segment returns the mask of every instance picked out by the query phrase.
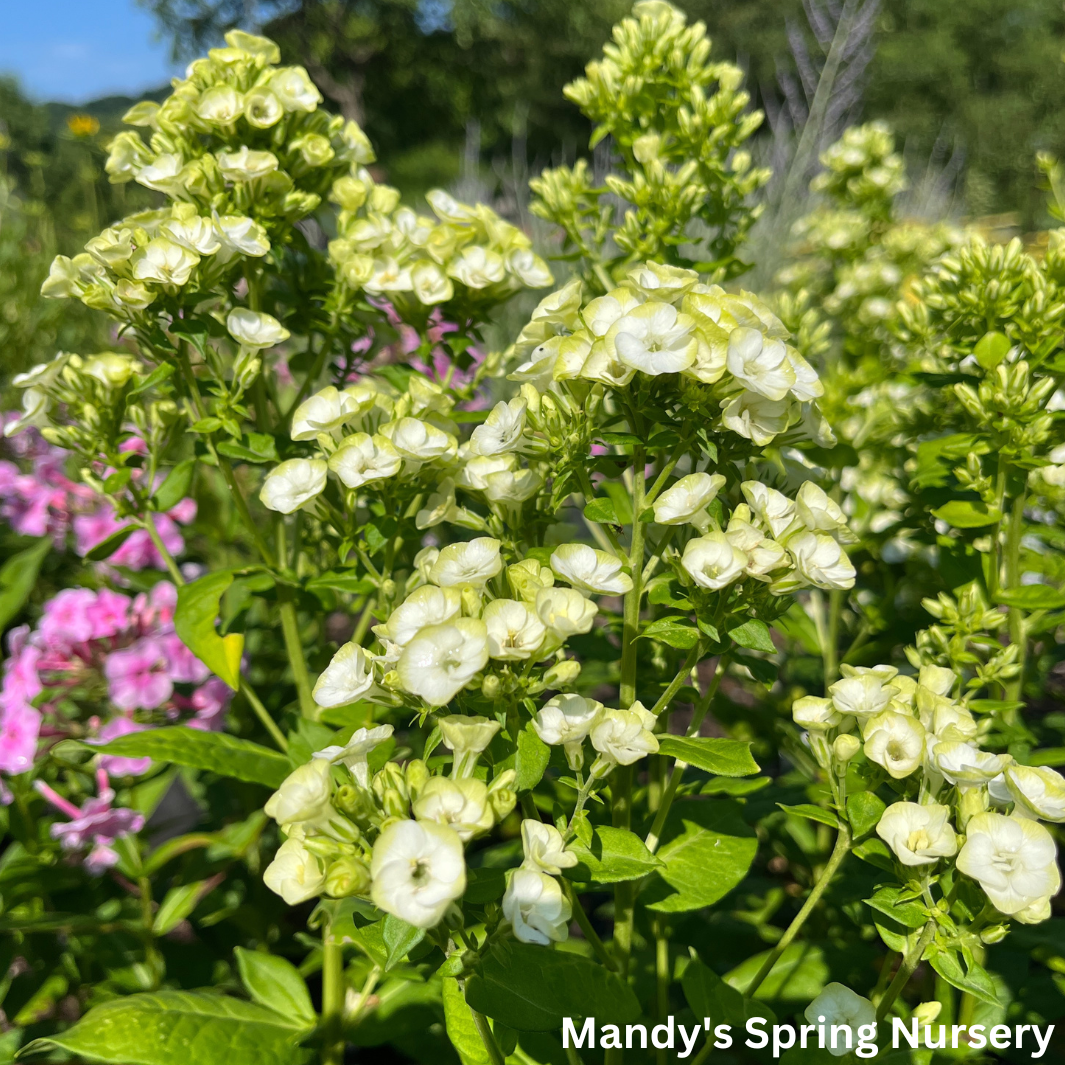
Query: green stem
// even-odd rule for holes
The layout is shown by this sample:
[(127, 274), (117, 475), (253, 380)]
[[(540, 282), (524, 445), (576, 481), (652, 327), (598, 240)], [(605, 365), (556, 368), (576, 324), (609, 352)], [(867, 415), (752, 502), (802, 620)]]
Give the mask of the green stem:
[(280, 584), (277, 586), (278, 596), (278, 607), (284, 643), (297, 690), (301, 714), (305, 718), (316, 721), (319, 709), (313, 698), (311, 681), (306, 662), (292, 589)]
[(594, 952), (601, 962), (611, 971), (616, 971), (617, 965), (593, 927), (571, 883), (562, 877), (560, 881), (564, 893), (571, 904), (573, 914), (586, 940), (592, 947)]
[(896, 1000), (905, 987), (924, 954), (935, 933), (936, 927), (935, 922), (930, 920), (925, 926), (921, 936), (912, 951), (908, 952), (904, 958), (895, 976), (877, 1007), (876, 1018), (879, 1022), (885, 1018)]
[(150, 511), (146, 511), (143, 516), (141, 524), (148, 534), (157, 551), (162, 558), (175, 585), (179, 587), (185, 583), (184, 578), (174, 558), (163, 542), (156, 527), (153, 515)]
[[(1015, 499), (1012, 506), (1005, 548), (1005, 589), (1013, 589), (1020, 585), (1021, 552), (1026, 496), (1023, 490)], [(1009, 607), (1009, 622), (1010, 642), (1018, 648), (1018, 663), (1020, 668), (1017, 676), (1007, 685), (1007, 699), (1018, 700), (1022, 697), (1027, 650), (1024, 611), (1018, 607)], [(1015, 722), (1016, 710), (1009, 715)]]
[(745, 991), (745, 998), (752, 998), (790, 944), (794, 939), (828, 887), (834, 875), (850, 850), (851, 838), (849, 826), (841, 822), (833, 851), (827, 863), (804, 904), (776, 946), (770, 953), (749, 986)]
[[(669, 997), (668, 993), (670, 977), (669, 966), (669, 950), (668, 941), (664, 934), (662, 922), (655, 920), (654, 925), (654, 931), (656, 951), (656, 997), (657, 1019), (660, 1024), (665, 1024), (669, 1011)], [(665, 1048), (656, 1048), (656, 1059), (659, 1065), (666, 1065), (668, 1060)]]
[(288, 749), (288, 741), (264, 705), (246, 680), (242, 678), (240, 684), (240, 690), (256, 715), (267, 730), (281, 751), (287, 753)]
[(829, 686), (837, 680), (839, 675), (839, 636), (841, 616), (843, 601), (843, 592), (839, 590), (831, 590), (829, 594), (829, 613), (823, 653), (823, 670), (825, 694), (827, 695)]
[(505, 1059), (497, 1043), (486, 1016), (471, 1008), (472, 1018), (486, 1050), (488, 1054), (491, 1065), (505, 1065)]
[(323, 989), (322, 996), (322, 1027), (324, 1043), (322, 1049), (322, 1065), (343, 1065), (345, 1042), (343, 1031), (343, 1012), (345, 996), (342, 944), (333, 936), (331, 926), (327, 923), (323, 929), (322, 949), (323, 953), (322, 966)]

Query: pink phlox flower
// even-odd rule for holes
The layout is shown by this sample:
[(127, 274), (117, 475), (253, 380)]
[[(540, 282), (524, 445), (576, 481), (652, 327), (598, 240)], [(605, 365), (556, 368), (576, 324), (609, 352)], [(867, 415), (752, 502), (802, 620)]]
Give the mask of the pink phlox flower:
[[(73, 523), (77, 552), (84, 557), (95, 547), (130, 523), (116, 518), (113, 507), (108, 504), (93, 514), (76, 516)], [(107, 560), (110, 564), (138, 571), (148, 568), (166, 570), (166, 563), (145, 529), (136, 529)], [(174, 520), (187, 524), (195, 518), (196, 504), (193, 499), (180, 501), (168, 514), (157, 514), (154, 520), (161, 540), (169, 553), (176, 556), (184, 552), (184, 540)]]
[(185, 525), (189, 524), (195, 520), (197, 513), (197, 505), (196, 500), (190, 497), (186, 497), (167, 512), (167, 516), (177, 522)]
[(152, 637), (143, 637), (131, 646), (112, 652), (104, 662), (104, 674), (108, 681), (111, 700), (120, 710), (155, 709), (168, 700), (173, 692), (173, 683), (168, 673), (167, 661), (162, 642)]
[(0, 770), (12, 774), (19, 774), (31, 768), (35, 756), (42, 718), (42, 714), (27, 703), (16, 699), (10, 700), (0, 696)]
[(176, 634), (172, 633), (159, 637), (167, 663), (168, 673), (172, 680), (178, 683), (200, 684), (210, 677), (210, 671), (186, 646)]
[(93, 627), (92, 639), (104, 639), (113, 637), (125, 631), (130, 626), (130, 614), (131, 600), (126, 596), (105, 588), (97, 593), (95, 602), (87, 611)]
[(133, 434), (120, 444), (118, 449), (120, 453), (133, 453), (143, 455), (148, 455), (148, 449), (147, 443), (143, 438)]
[(75, 538), (75, 550), (83, 558), (96, 546), (123, 527), (124, 524), (115, 518), (113, 508), (108, 506), (89, 514), (78, 515), (73, 521), (73, 530)]
[(41, 656), (41, 650), (34, 645), (20, 641), (21, 645), (18, 651), (11, 656), (4, 665), (4, 675), (2, 691), (5, 702), (19, 701), (29, 704), (43, 690), (38, 671), (38, 666)]
[[(112, 776), (138, 776), (148, 771), (153, 761), (149, 757), (139, 758), (129, 758), (111, 755), (102, 754), (97, 756), (99, 767)], [(95, 739), (88, 741), (94, 744), (103, 744), (123, 735), (146, 730), (149, 726), (135, 722), (126, 717), (116, 717), (100, 728)]]
[(141, 594), (136, 597), (133, 604), (133, 614), (135, 622), (143, 631), (163, 634), (173, 630), (173, 619), (177, 601), (177, 588), (168, 581), (160, 581), (155, 584), (147, 595)]
[(219, 678), (212, 677), (192, 693), (190, 703), (195, 712), (195, 717), (187, 723), (189, 727), (210, 731), (220, 731), (234, 691)]
[(93, 625), (88, 612), (97, 599), (92, 591), (82, 588), (71, 588), (60, 591), (55, 597), (44, 604), (44, 613), (39, 626), (39, 634), (46, 645), (53, 648), (66, 647), (89, 640), (93, 634)]
[(143, 814), (128, 809), (112, 807), (114, 792), (108, 785), (107, 773), (100, 771), (98, 775), (98, 796), (86, 800), (80, 809), (42, 781), (34, 781), (34, 788), (54, 807), (72, 819), (67, 823), (54, 823), (50, 829), (50, 835), (59, 841), (64, 850), (73, 851), (91, 849), (84, 863), (88, 871), (97, 875), (117, 862), (117, 856), (110, 846), (118, 839), (141, 830), (146, 822)]

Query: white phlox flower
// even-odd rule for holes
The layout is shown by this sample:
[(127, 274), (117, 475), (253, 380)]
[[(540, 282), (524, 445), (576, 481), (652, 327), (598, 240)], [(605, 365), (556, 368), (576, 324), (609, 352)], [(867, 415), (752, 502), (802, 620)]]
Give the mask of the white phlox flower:
[(143, 249), (134, 255), (133, 264), (133, 275), (136, 280), (153, 281), (163, 284), (183, 285), (189, 280), (192, 271), (200, 261), (199, 255), (166, 238), (156, 236)]
[(866, 757), (883, 767), (895, 780), (908, 776), (921, 766), (924, 759), (926, 730), (916, 718), (886, 709), (863, 723), (864, 750)]
[(373, 687), (374, 679), (372, 667), (364, 648), (350, 641), (340, 647), (315, 683), (312, 695), (317, 705), (328, 708), (346, 705), (359, 699)]
[(312, 502), (325, 488), (328, 471), (327, 462), (317, 459), (289, 459), (275, 467), (266, 477), (260, 491), (260, 499), (267, 508), (285, 514), (290, 514)]
[(341, 763), (349, 769), (358, 783), (365, 788), (369, 788), (370, 782), (368, 755), (378, 746), (389, 738), (393, 732), (393, 726), (387, 724), (368, 728), (364, 727), (356, 730), (344, 746), (332, 745), (313, 753), (314, 760), (332, 764)]
[[(876, 1020), (876, 1010), (870, 1000), (858, 995), (843, 984), (833, 982), (828, 984), (806, 1009), (804, 1015), (807, 1022), (824, 1028), (825, 1044), (830, 1054), (837, 1057), (844, 1056), (859, 1045), (860, 1031), (864, 1026), (872, 1025), (875, 1034)], [(846, 1028), (845, 1032), (833, 1031), (833, 1026)]]
[(322, 97), (304, 68), (300, 66), (279, 68), (270, 78), (269, 87), (287, 112), (297, 111), (313, 112), (322, 101)]
[(715, 498), (725, 483), (725, 477), (720, 474), (693, 473), (682, 477), (656, 499), (653, 506), (655, 523), (666, 525), (694, 524), (702, 533), (708, 528), (710, 521), (705, 509)]
[(502, 571), (502, 560), (500, 554), (501, 541), (490, 537), (479, 537), (469, 541), (450, 544), (441, 549), (439, 555), (429, 572), (429, 580), (442, 587), (463, 586), (468, 585), (477, 589), (483, 588), (487, 582)]
[(813, 731), (824, 731), (838, 726), (842, 721), (842, 717), (831, 699), (813, 696), (805, 696), (795, 700), (792, 706), (792, 716), (796, 724), (805, 729)]
[(677, 373), (691, 366), (695, 359), (697, 342), (694, 333), (694, 322), (688, 315), (680, 314), (671, 304), (654, 301), (635, 307), (612, 325), (605, 338), (605, 344), (624, 365), (653, 376), (669, 373)]
[(444, 624), (422, 628), (410, 641), (403, 650), (395, 667), (401, 683), (408, 692), (422, 697), (429, 706), (445, 706), (488, 662), (487, 629), (480, 619), (456, 617)]
[(403, 459), (389, 440), (379, 433), (371, 434), (359, 432), (346, 437), (328, 460), (328, 466), (346, 487), (356, 489), (368, 483), (389, 478), (399, 473), (403, 463)]
[(483, 423), (475, 428), (471, 436), (469, 448), (472, 455), (490, 456), (512, 451), (520, 447), (525, 428), (527, 404), (523, 398), (519, 397), (509, 401), (496, 404)]
[(317, 821), (329, 815), (332, 786), (330, 763), (322, 759), (312, 759), (289, 774), (263, 807), (265, 813), (282, 825)]
[(452, 828), (432, 821), (401, 820), (388, 825), (381, 833), (374, 845), (371, 863), (372, 886), (371, 897), (378, 908), (420, 928), (431, 928), (440, 921), (450, 904), (462, 896), (466, 886), (466, 870), (462, 841)]
[(425, 585), (416, 589), (398, 606), (391, 613), (386, 624), (375, 626), (374, 631), (380, 638), (389, 640), (400, 648), (404, 648), (422, 628), (445, 623), (461, 612), (461, 591), (456, 588), (442, 588), (432, 585)]
[(940, 857), (952, 857), (958, 850), (957, 838), (950, 822), (950, 809), (936, 804), (923, 805), (911, 802), (896, 802), (887, 808), (876, 827), (877, 834), (889, 846), (901, 863), (907, 866), (933, 865)]
[(155, 157), (152, 162), (138, 170), (136, 174), (136, 181), (147, 188), (169, 194), (178, 191), (181, 187), (181, 173), (184, 167), (184, 160), (179, 154), (164, 153)]
[(393, 447), (415, 472), (424, 463), (456, 454), (457, 448), (455, 437), (429, 422), (411, 417), (405, 417), (381, 426), (380, 433), (389, 439)]
[(757, 481), (746, 481), (741, 484), (741, 490), (753, 513), (761, 523), (769, 529), (774, 539), (781, 540), (792, 525), (797, 515), (795, 503), (780, 492)]
[(647, 298), (672, 303), (679, 301), (694, 287), (698, 280), (697, 276), (693, 271), (683, 268), (650, 261), (635, 266), (629, 271), (627, 283)]
[(211, 219), (195, 216), (187, 219), (174, 219), (164, 224), (163, 232), (170, 240), (192, 252), (202, 256), (216, 253), (221, 247), (221, 242)]
[(749, 391), (744, 391), (732, 398), (721, 400), (722, 420), (725, 427), (759, 446), (766, 446), (788, 428), (791, 407), (787, 400), (771, 400), (760, 394)]
[(331, 433), (344, 425), (360, 412), (360, 404), (357, 397), (346, 390), (342, 392), (334, 386), (328, 386), (302, 402), (293, 415), (290, 432), (291, 439), (295, 441), (314, 440), (319, 433)]
[(577, 864), (577, 855), (567, 849), (562, 835), (558, 829), (541, 821), (527, 818), (522, 821), (521, 830), (524, 857), (523, 866), (553, 876), (560, 876), (562, 868), (571, 868)]
[(291, 837), (280, 846), (272, 861), (262, 875), (266, 886), (292, 907), (319, 895), (325, 883), (325, 869), (320, 859), (305, 848), (301, 840)]
[(544, 642), (546, 627), (534, 610), (528, 604), (510, 599), (497, 599), (488, 603), (481, 614), (487, 629), (489, 656), (495, 660), (516, 661), (528, 659), (538, 651)]
[(290, 334), (277, 319), (270, 315), (245, 308), (235, 308), (227, 315), (226, 327), (231, 336), (245, 347), (258, 349), (274, 346), (289, 338)]
[(853, 715), (861, 719), (868, 718), (888, 708), (898, 689), (879, 674), (869, 672), (845, 677), (829, 686), (829, 693), (836, 708), (840, 713)]
[(997, 755), (961, 741), (937, 742), (932, 752), (934, 763), (940, 774), (950, 783), (962, 789), (979, 788), (1001, 774), (1012, 759), (1007, 755)]
[(1011, 765), (1004, 769), (1005, 782), (1010, 795), (1015, 803), (1015, 815), (1059, 823), (1065, 822), (1065, 778), (1059, 773), (1048, 767)]
[(472, 776), (478, 759), (501, 728), (499, 722), (484, 717), (456, 714), (440, 717), (437, 722), (444, 746), (454, 753), (452, 777), (459, 779)]
[(836, 540), (830, 535), (805, 531), (789, 538), (786, 545), (797, 571), (805, 581), (819, 588), (831, 590), (848, 590), (854, 586), (856, 572), (846, 553)]
[(530, 288), (544, 288), (553, 283), (554, 278), (545, 261), (528, 248), (515, 248), (506, 254), (506, 269), (515, 276), (526, 286)]
[(568, 636), (587, 633), (592, 626), (599, 607), (576, 589), (549, 587), (536, 592), (535, 605), (537, 614), (560, 643)]
[(770, 581), (772, 573), (789, 563), (789, 557), (785, 547), (766, 536), (762, 529), (750, 522), (750, 510), (744, 503), (734, 510), (725, 533), (726, 539), (736, 549), (743, 552), (747, 559), (744, 569), (746, 574), (760, 580)]
[(576, 694), (567, 693), (555, 696), (542, 706), (533, 720), (533, 727), (540, 739), (550, 746), (563, 745), (569, 766), (575, 770), (583, 766), (583, 743), (602, 708), (603, 704)]
[(972, 817), (966, 827), (966, 839), (955, 864), (960, 871), (978, 881), (993, 905), (1004, 914), (1016, 914), (1057, 894), (1062, 884), (1057, 864), (1057, 848), (1048, 830), (1037, 821), (985, 811)]
[(221, 244), (218, 257), (222, 262), (226, 262), (235, 255), (239, 254), (255, 257), (263, 257), (270, 249), (270, 244), (264, 228), (250, 217), (234, 215), (219, 217), (215, 214), (214, 221), (215, 229)]
[(226, 180), (234, 183), (252, 181), (272, 173), (278, 169), (278, 159), (272, 152), (253, 150), (245, 145), (235, 152), (218, 152), (217, 159), (219, 169)]
[(244, 99), (231, 86), (222, 84), (213, 86), (205, 91), (196, 103), (194, 109), (197, 115), (206, 122), (214, 125), (225, 126), (232, 124), (244, 111)]
[(614, 764), (629, 765), (650, 754), (658, 753), (659, 745), (658, 740), (648, 728), (640, 714), (632, 710), (608, 709), (600, 711), (588, 732), (593, 747), (599, 752), (604, 763), (610, 767)]
[(568, 927), (572, 914), (570, 903), (563, 894), (560, 886), (555, 879), (539, 871), (523, 867), (509, 872), (502, 907), (504, 918), (511, 923), (515, 936), (519, 941), (547, 946), (553, 942), (562, 942), (568, 938)]
[(796, 495), (795, 504), (798, 518), (809, 531), (817, 533), (827, 533), (836, 536), (842, 533), (851, 539), (847, 525), (847, 519), (839, 505), (813, 481), (805, 481)]
[(758, 329), (741, 327), (732, 330), (728, 340), (727, 370), (749, 390), (771, 401), (783, 401), (796, 381), (795, 371), (789, 358), (786, 345), (779, 339), (766, 338)]
[(584, 544), (571, 543), (559, 546), (550, 557), (551, 568), (558, 577), (565, 580), (578, 590), (588, 594), (623, 595), (633, 588), (632, 577), (622, 571), (622, 562), (617, 557)]
[(446, 302), (454, 296), (454, 287), (452, 281), (438, 264), (426, 259), (421, 259), (414, 263), (409, 274), (411, 288), (420, 302), (427, 306)]
[(504, 280), (506, 276), (506, 264), (504, 258), (499, 253), (480, 245), (472, 245), (463, 249), (447, 266), (448, 275), (471, 289), (479, 290)]
[(621, 288), (590, 301), (580, 314), (593, 338), (604, 338), (610, 329), (616, 322), (641, 304), (641, 300), (628, 288)]
[(483, 781), (473, 778), (453, 779), (435, 776), (430, 778), (422, 788), (412, 806), (412, 811), (418, 821), (432, 821), (451, 827), (464, 843), (492, 828), (495, 819), (488, 797), (488, 787)]
[(714, 591), (722, 589), (742, 577), (749, 560), (746, 553), (734, 547), (722, 532), (715, 530), (687, 542), (682, 557), (682, 566), (698, 586)]

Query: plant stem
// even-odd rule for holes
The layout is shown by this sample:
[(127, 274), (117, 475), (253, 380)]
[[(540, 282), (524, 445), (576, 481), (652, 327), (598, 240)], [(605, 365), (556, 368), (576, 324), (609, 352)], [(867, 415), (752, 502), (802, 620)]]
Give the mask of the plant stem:
[(175, 584), (178, 588), (185, 583), (184, 578), (174, 558), (163, 542), (156, 527), (153, 515), (150, 511), (145, 511), (142, 520), (142, 526), (147, 532), (153, 544), (163, 560), (169, 573)]
[(505, 1060), (485, 1015), (471, 1008), (472, 1018), (487, 1052), (492, 1065), (505, 1065)]
[(322, 1028), (323, 1032), (322, 1065), (343, 1065), (345, 1042), (343, 1031), (343, 1012), (345, 996), (343, 958), (342, 946), (332, 933), (331, 925), (327, 923), (323, 929), (322, 948), (323, 952), (322, 967), (323, 990), (322, 997)]
[(912, 950), (906, 954), (895, 976), (877, 1007), (876, 1020), (881, 1020), (887, 1015), (898, 996), (902, 992), (920, 961), (935, 932), (936, 926), (934, 921), (930, 920), (925, 926), (919, 939)]
[(357, 1000), (347, 1017), (348, 1023), (357, 1024), (360, 1015), (381, 975), (381, 966), (375, 965), (368, 975)]
[[(1005, 589), (1014, 589), (1020, 584), (1021, 550), (1026, 496), (1023, 491), (1013, 500), (1005, 548)], [(1007, 698), (1011, 700), (1022, 698), (1027, 647), (1024, 613), (1020, 607), (1009, 607), (1009, 623), (1010, 642), (1018, 648), (1019, 674), (1007, 685)], [(1016, 721), (1016, 710), (1009, 715), (1012, 720)]]
[(571, 904), (573, 914), (587, 941), (592, 947), (594, 952), (601, 962), (611, 971), (617, 971), (617, 963), (611, 956), (590, 922), (571, 883), (562, 877), (560, 881), (564, 893)]
[[(668, 941), (665, 935), (661, 921), (655, 920), (654, 925), (654, 931), (656, 950), (656, 997), (657, 1017), (659, 1024), (665, 1024), (669, 1009), (669, 999), (668, 992), (670, 976), (669, 967), (669, 950)], [(659, 1065), (666, 1065), (667, 1061), (666, 1048), (656, 1048), (656, 1059)]]
[(850, 827), (841, 821), (833, 852), (804, 904), (776, 946), (770, 953), (744, 993), (746, 998), (752, 998), (780, 958), (796, 936), (824, 893), (837, 870), (849, 852), (851, 841)]
[(840, 624), (843, 601), (843, 592), (839, 590), (831, 590), (829, 594), (829, 608), (827, 629), (825, 636), (823, 655), (823, 670), (825, 694), (827, 695), (829, 686), (838, 679), (839, 671), (839, 654), (838, 649)]
[(297, 690), (301, 714), (305, 718), (316, 721), (319, 710), (313, 698), (310, 676), (306, 664), (292, 589), (279, 584), (277, 588), (278, 592), (278, 607), (284, 643)]
[(267, 730), (281, 751), (287, 753), (288, 749), (288, 741), (264, 705), (246, 680), (241, 678), (240, 690), (256, 715)]

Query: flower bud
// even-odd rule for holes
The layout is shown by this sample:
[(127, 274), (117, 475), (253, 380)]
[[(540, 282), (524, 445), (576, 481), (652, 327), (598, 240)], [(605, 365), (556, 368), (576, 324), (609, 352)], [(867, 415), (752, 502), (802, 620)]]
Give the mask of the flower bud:
[(407, 763), (404, 773), (408, 792), (412, 799), (416, 799), (418, 795), (430, 777), (429, 771), (424, 761), (420, 759), (413, 759)]
[(1009, 934), (1009, 926), (1006, 924), (997, 924), (984, 929), (980, 934), (980, 939), (984, 944), (991, 945), (1001, 942)]
[(371, 881), (369, 869), (363, 861), (354, 857), (344, 857), (333, 862), (327, 869), (324, 886), (325, 893), (334, 898), (339, 898), (366, 894), (369, 889)]
[(501, 684), (500, 677), (495, 674), (488, 674), (483, 678), (481, 689), (484, 696), (490, 699), (494, 699), (498, 696), (501, 689)]
[(932, 1001), (923, 1003), (916, 1007), (913, 1012), (913, 1016), (917, 1021), (919, 1025), (931, 1024), (936, 1020), (940, 1013), (942, 1008), (942, 1003), (938, 1001)]
[(552, 666), (543, 674), (543, 689), (563, 689), (574, 683), (581, 671), (581, 663), (574, 659), (565, 659)]
[(837, 737), (833, 745), (833, 758), (840, 763), (846, 763), (857, 754), (861, 747), (861, 741), (855, 736), (851, 734), (845, 734)]

